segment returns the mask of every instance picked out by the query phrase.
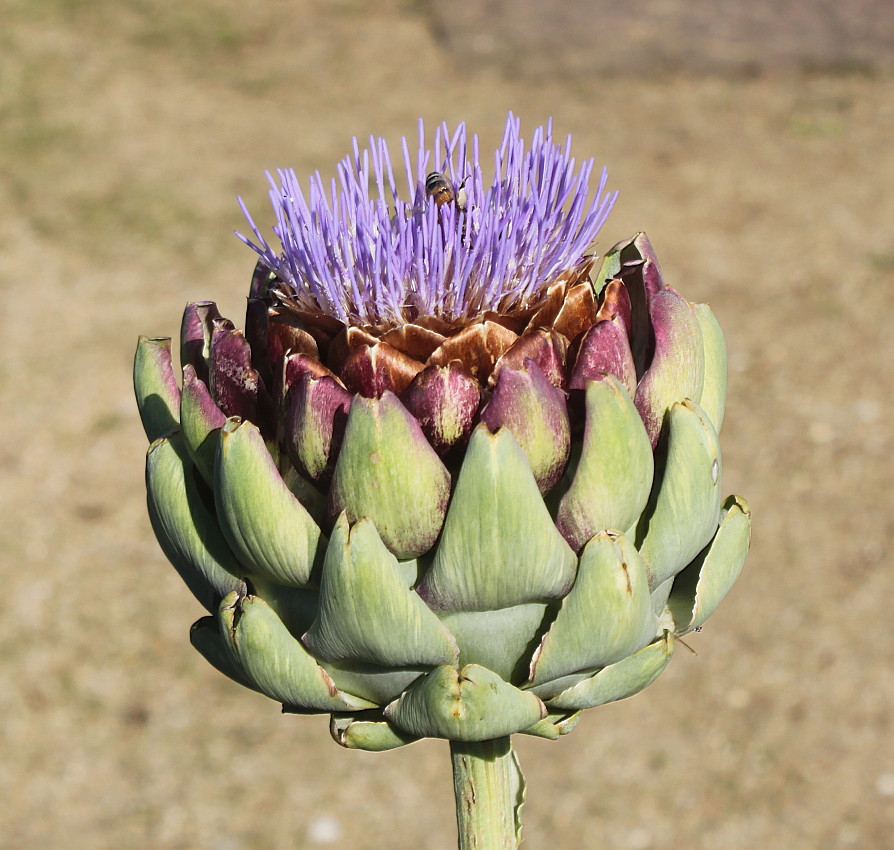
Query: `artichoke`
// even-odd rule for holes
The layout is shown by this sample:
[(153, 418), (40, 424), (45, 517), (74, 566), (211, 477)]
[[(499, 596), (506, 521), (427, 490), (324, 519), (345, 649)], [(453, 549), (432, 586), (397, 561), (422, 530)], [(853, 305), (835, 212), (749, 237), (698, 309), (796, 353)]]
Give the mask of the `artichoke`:
[(590, 200), (591, 160), (578, 166), (548, 126), (537, 131), (528, 151), (510, 115), (492, 183), (485, 185), (475, 140), (468, 151), (465, 129), (438, 128), (433, 156), (423, 148), (414, 164), (403, 143), (410, 198), (401, 200), (383, 140), (344, 159), (330, 188), (315, 176), (306, 195), (291, 171), (269, 176), (281, 251), (272, 249), (249, 217), (258, 256), (242, 332), (209, 301), (188, 304), (179, 340), (183, 384), (175, 378), (169, 339), (140, 338), (135, 363), (136, 394), (150, 446), (146, 465), (149, 517), (162, 550), (209, 614), (192, 626), (191, 643), (218, 670), (300, 714), (330, 713), (332, 737), (344, 747), (383, 751), (429, 736), (460, 742), (491, 741), (519, 732), (555, 739), (573, 729), (582, 710), (633, 695), (655, 680), (669, 662), (677, 637), (701, 626), (739, 576), (750, 539), (750, 513), (742, 498), (721, 499), (720, 431), (726, 394), (726, 349), (721, 329), (707, 305), (691, 303), (665, 283), (649, 240), (641, 233), (597, 256), (592, 244), (614, 201), (602, 179)]

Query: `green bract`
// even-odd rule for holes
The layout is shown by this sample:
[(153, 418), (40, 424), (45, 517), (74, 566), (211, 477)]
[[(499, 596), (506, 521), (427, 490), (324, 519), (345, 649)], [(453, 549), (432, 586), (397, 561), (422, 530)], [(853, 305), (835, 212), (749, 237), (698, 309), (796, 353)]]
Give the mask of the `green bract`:
[(253, 279), (245, 334), (235, 329), (209, 301), (187, 306), (181, 335), (182, 384), (175, 379), (168, 339), (140, 338), (134, 372), (137, 400), (150, 445), (146, 466), (149, 514), (161, 548), (209, 614), (193, 625), (192, 643), (215, 667), (297, 713), (331, 713), (331, 735), (345, 747), (379, 751), (430, 736), (465, 742), (498, 739), (518, 731), (553, 739), (574, 729), (581, 710), (631, 696), (650, 684), (670, 661), (676, 637), (700, 627), (724, 597), (742, 568), (750, 537), (750, 512), (741, 498), (721, 499), (720, 429), (726, 392), (726, 353), (722, 332), (708, 306), (691, 304), (664, 284), (648, 240), (642, 234), (613, 248), (599, 263), (591, 256), (555, 279), (534, 303), (460, 319), (421, 316), (399, 325), (351, 325), (299, 305), (263, 265)]

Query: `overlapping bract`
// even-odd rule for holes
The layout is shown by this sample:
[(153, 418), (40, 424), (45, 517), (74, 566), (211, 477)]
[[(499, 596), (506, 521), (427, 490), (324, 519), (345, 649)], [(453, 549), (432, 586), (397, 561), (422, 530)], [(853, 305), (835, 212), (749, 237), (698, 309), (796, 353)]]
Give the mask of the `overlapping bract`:
[(600, 262), (588, 258), (556, 279), (536, 305), (507, 314), (487, 313), (452, 323), (430, 318), (392, 328), (350, 326), (283, 301), (270, 270), (261, 265), (253, 281), (244, 335), (207, 302), (187, 306), (181, 333), (182, 388), (175, 379), (168, 340), (141, 339), (134, 368), (137, 396), (149, 440), (147, 483), (151, 522), (165, 553), (210, 614), (193, 626), (192, 642), (208, 660), (232, 678), (283, 703), (287, 711), (332, 714), (331, 733), (342, 745), (380, 751), (426, 736), (475, 741), (521, 732), (553, 738), (572, 730), (581, 710), (632, 695), (651, 683), (669, 662), (676, 637), (702, 625), (739, 575), (748, 547), (751, 515), (741, 498), (721, 499), (718, 436), (725, 401), (726, 357), (722, 333), (706, 305), (692, 305), (664, 283), (648, 240), (642, 234), (612, 249)]

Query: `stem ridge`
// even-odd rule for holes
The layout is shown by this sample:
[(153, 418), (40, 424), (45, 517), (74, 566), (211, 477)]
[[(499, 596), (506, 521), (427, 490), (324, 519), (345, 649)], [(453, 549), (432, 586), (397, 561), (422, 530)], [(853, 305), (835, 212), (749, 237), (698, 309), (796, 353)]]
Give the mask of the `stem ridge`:
[(524, 801), (524, 781), (509, 736), (482, 742), (450, 742), (458, 832), (458, 850), (515, 850), (521, 842), (520, 810)]

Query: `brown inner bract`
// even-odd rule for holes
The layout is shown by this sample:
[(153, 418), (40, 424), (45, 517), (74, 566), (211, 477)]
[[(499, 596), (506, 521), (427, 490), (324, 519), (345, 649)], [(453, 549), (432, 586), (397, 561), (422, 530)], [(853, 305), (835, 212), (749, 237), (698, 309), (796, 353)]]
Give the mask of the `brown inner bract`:
[(268, 303), (269, 329), (268, 354), (277, 359), (292, 349), (319, 359), (349, 391), (372, 397), (380, 396), (387, 390), (400, 394), (426, 366), (459, 365), (483, 387), (493, 387), (502, 365), (521, 368), (529, 357), (537, 363), (555, 386), (566, 388), (566, 359), (572, 343), (597, 321), (598, 307), (590, 277), (596, 258), (587, 258), (546, 287), (544, 296), (534, 305), (504, 314), (490, 311), (451, 323), (429, 315), (397, 327), (347, 326), (329, 316), (298, 309), (280, 284), (275, 281), (264, 300)]

